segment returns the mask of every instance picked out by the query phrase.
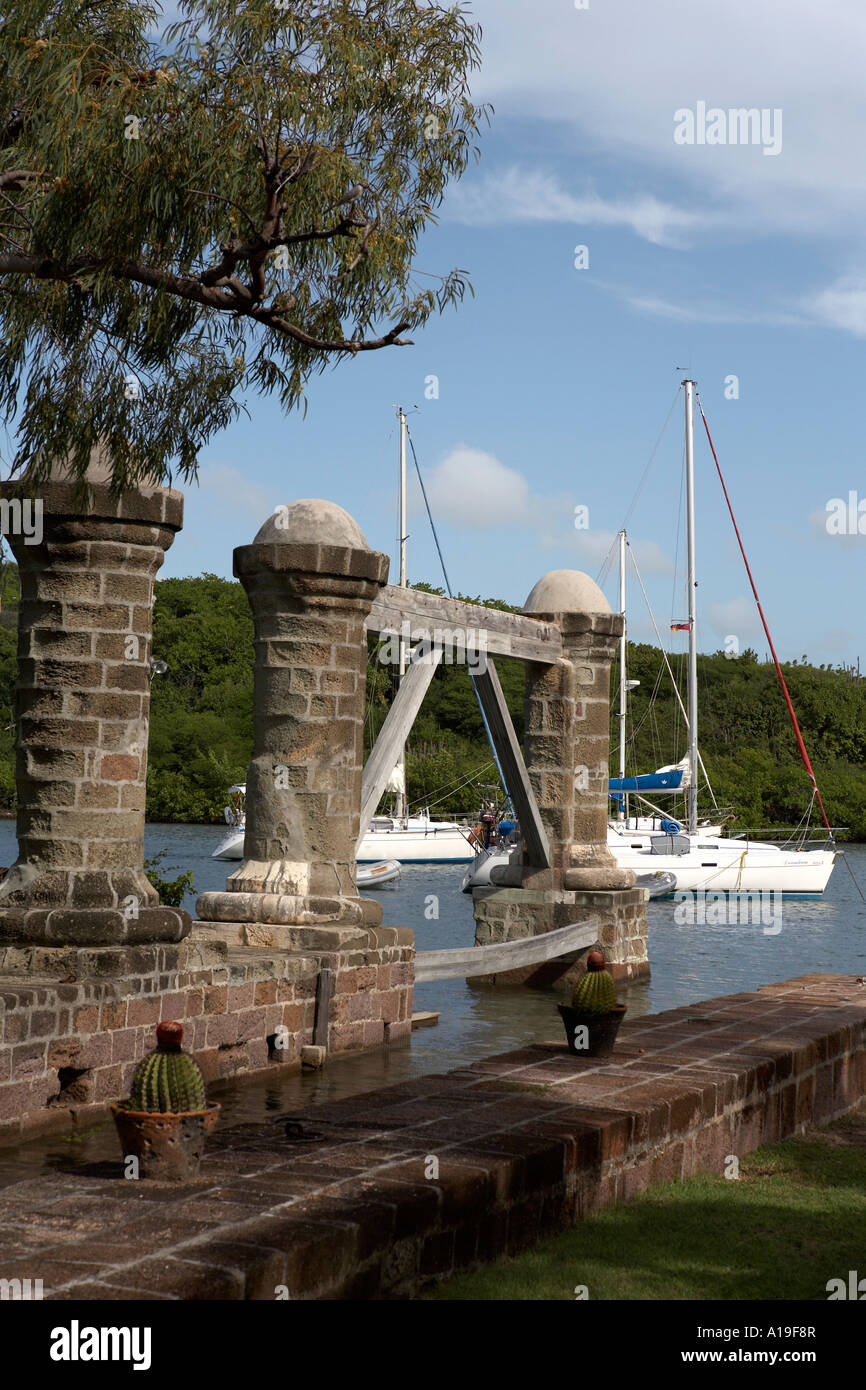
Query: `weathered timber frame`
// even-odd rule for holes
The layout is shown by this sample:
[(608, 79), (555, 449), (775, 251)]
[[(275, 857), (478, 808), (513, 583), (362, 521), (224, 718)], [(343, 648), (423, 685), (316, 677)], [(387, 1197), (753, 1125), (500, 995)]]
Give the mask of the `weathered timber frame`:
[(472, 675), (511, 800), (519, 818), (529, 863), (538, 869), (551, 867), (550, 845), (492, 657), (496, 654), (541, 664), (554, 664), (562, 655), (562, 635), (556, 623), (389, 585), (380, 592), (365, 623), (368, 632), (400, 634), (409, 649), (416, 645), (419, 654), (410, 663), (365, 767), (362, 784), (359, 844), (364, 836), (446, 648), (467, 647), (466, 631), (484, 632), (485, 668)]

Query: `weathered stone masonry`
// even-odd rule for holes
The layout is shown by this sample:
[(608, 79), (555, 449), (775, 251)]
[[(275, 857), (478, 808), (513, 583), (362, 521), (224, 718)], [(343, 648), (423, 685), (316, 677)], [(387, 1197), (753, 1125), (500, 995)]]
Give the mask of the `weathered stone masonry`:
[[(607, 845), (610, 668), (615, 646), (622, 630), (623, 617), (611, 613), (603, 594), (589, 577), (576, 571), (553, 571), (534, 585), (523, 612), (556, 624), (562, 636), (563, 657), (553, 664), (528, 663), (525, 703), (525, 762), (551, 848), (552, 862), (548, 870), (526, 863), (493, 874), (498, 886), (474, 890), (477, 946), (540, 935), (595, 915), (600, 922), (599, 936), (615, 978), (630, 979), (648, 974), (646, 891), (634, 887), (634, 872), (619, 869)], [(570, 989), (583, 970), (583, 953), (477, 981), (481, 984), (524, 983)]]
[[(154, 578), (182, 522), (183, 498), (175, 491), (153, 487), (116, 497), (111, 494), (100, 459), (96, 459), (86, 500), (77, 496), (71, 482), (53, 481), (42, 487), (43, 539), (37, 546), (14, 534), (8, 537), (22, 576), (19, 615), (19, 668), (16, 689), (19, 857), (0, 886), (0, 941), (105, 943), (181, 940), (192, 924), (188, 913), (161, 906), (142, 869), (150, 689), (151, 628)], [(3, 494), (13, 493), (15, 484), (4, 484)]]
[[(255, 748), (249, 779), (248, 854), (223, 893), (202, 895), (214, 920), (195, 927), (185, 911), (161, 907), (142, 869), (154, 575), (183, 519), (181, 495), (155, 486), (114, 498), (106, 484), (106, 460), (95, 457), (84, 502), (62, 478), (42, 489), (44, 537), (37, 547), (12, 537), (21, 572), (19, 708), (19, 859), (0, 888), (0, 1139), (78, 1121), (126, 1093), (135, 1064), (153, 1045), (154, 1024), (163, 1018), (179, 1019), (208, 1079), (299, 1062), (300, 1048), (315, 1041), (334, 1053), (407, 1041), (411, 1032), (414, 946), (409, 928), (380, 926), (381, 908), (360, 899), (353, 876), (359, 813), (366, 650), (363, 621), (387, 573), (387, 558), (370, 550), (353, 520), (332, 504), (302, 503), (280, 510), (237, 556), (256, 617)], [(325, 971), (333, 985), (330, 994), (318, 990)], [(295, 527), (276, 527), (287, 513)]]

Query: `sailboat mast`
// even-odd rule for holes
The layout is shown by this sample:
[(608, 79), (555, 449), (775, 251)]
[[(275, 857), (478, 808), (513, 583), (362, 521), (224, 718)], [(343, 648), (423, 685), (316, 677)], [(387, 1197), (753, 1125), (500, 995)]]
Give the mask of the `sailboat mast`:
[[(405, 589), (407, 580), (406, 559), (406, 433), (407, 417), (402, 407), (398, 407), (399, 428), (399, 586)], [(401, 632), (399, 642), (399, 678), (401, 682), (406, 670), (406, 647), (403, 639), (401, 623)], [(402, 820), (406, 814), (406, 804), (405, 791), (401, 790), (396, 796), (396, 808), (397, 818)], [(402, 775), (402, 784), (405, 788), (405, 748), (402, 748), (397, 767)]]
[[(623, 529), (619, 534), (619, 595), (620, 611), (623, 617), (623, 630), (620, 641), (619, 700), (619, 779), (625, 778), (626, 748), (626, 703), (627, 697), (626, 664), (626, 533)], [(621, 797), (618, 803), (618, 819), (622, 820), (624, 816), (624, 801)]]
[(687, 554), (688, 574), (687, 583), (689, 638), (688, 694), (689, 748), (688, 831), (695, 834), (697, 828), (698, 765), (698, 719), (696, 597), (694, 466), (694, 381), (687, 379), (683, 381), (685, 395), (685, 444), (687, 499)]

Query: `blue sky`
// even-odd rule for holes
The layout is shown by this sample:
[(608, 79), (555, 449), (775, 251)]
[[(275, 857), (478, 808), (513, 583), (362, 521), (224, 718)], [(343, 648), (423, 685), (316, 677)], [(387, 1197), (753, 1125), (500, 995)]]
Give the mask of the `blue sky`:
[[(861, 593), (866, 536), (829, 536), (825, 524), (827, 503), (852, 491), (866, 498), (862, 409), (866, 321), (865, 182), (862, 173), (866, 128), (866, 10), (855, 0), (733, 0), (714, 8), (687, 0), (590, 0), (586, 10), (564, 0), (476, 0), (470, 7), (483, 26), (483, 65), (473, 95), (496, 106), (492, 128), (482, 136), (482, 159), (447, 196), (439, 225), (427, 235), (416, 265), (429, 273), (465, 267), (476, 294), (414, 336), (416, 346), (368, 354), (310, 381), (308, 415), (283, 417), (272, 402), (249, 397), (250, 416), (214, 439), (201, 455), (200, 486), (187, 488), (186, 521), (161, 574), (231, 573), (231, 548), (248, 542), (276, 505), (316, 495), (337, 501), (356, 517), (373, 546), (394, 553), (396, 530), (396, 402), (420, 409), (410, 420), (454, 588), (521, 602), (541, 573), (565, 566), (597, 575), (614, 534), (622, 524), (684, 372), (696, 377), (780, 655), (834, 663), (866, 656)], [(766, 652), (703, 433), (697, 436), (699, 646), (714, 651), (731, 635)], [(679, 401), (628, 528), (661, 626), (683, 614), (681, 507), (682, 415)], [(752, 107), (774, 113), (782, 148), (768, 155), (760, 144), (682, 145), (674, 141), (675, 112)], [(412, 486), (408, 578), (442, 582), (427, 522)], [(648, 641), (651, 631), (633, 579), (630, 635)], [(589, 507), (590, 529), (574, 530), (576, 505)], [(725, 399), (725, 378), (739, 379), (739, 399)], [(429, 375), (439, 377), (439, 399), (424, 398)], [(589, 267), (574, 268), (578, 245), (589, 247)], [(615, 574), (605, 588), (615, 603)]]

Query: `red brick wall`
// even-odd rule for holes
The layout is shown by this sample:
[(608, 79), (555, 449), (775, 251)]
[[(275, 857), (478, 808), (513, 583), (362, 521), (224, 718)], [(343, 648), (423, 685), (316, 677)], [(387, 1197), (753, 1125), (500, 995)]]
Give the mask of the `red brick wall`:
[[(155, 1046), (155, 1025), (169, 1018), (185, 1024), (184, 1046), (194, 1053), (207, 1080), (288, 1064), (299, 1065), (300, 1047), (313, 1042), (318, 972), (328, 966), (337, 972), (329, 1013), (329, 1049), (334, 1052), (379, 1046), (408, 1038), (411, 1031), (413, 984), (412, 947), (382, 946), (375, 950), (309, 955), (184, 943), (177, 946), (126, 949), (0, 952), (0, 1142), (28, 1133), (63, 1127), (127, 1094), (135, 1064)], [(123, 959), (125, 971), (103, 979), (89, 972), (100, 967), (116, 969)], [(32, 974), (32, 966), (51, 965), (56, 975)]]

